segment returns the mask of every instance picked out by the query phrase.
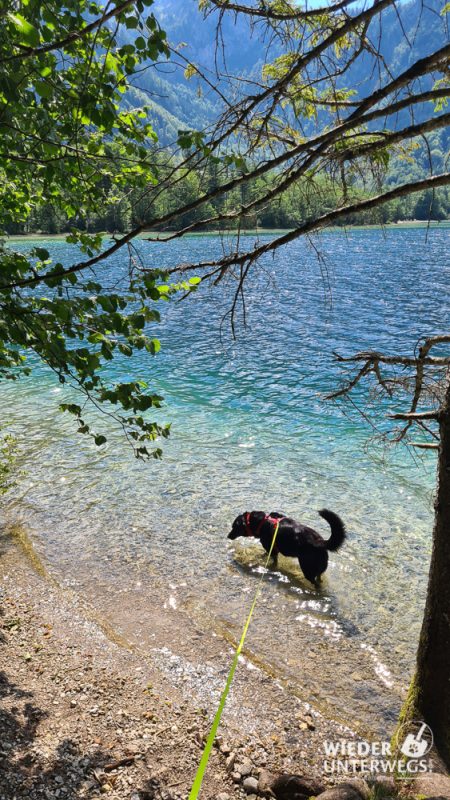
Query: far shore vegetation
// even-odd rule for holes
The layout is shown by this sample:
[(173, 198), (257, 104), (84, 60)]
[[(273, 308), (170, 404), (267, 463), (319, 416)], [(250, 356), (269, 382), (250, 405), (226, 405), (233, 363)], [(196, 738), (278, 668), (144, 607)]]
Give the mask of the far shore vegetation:
[[(219, 233), (236, 230), (253, 232), (294, 230), (301, 224), (327, 214), (341, 202), (339, 185), (333, 177), (325, 172), (313, 179), (307, 175), (279, 195), (236, 219), (232, 209), (252, 207), (255, 198), (268, 192), (277, 175), (270, 173), (255, 180), (252, 186), (240, 185), (223, 195), (219, 190), (225, 180), (238, 179), (252, 166), (244, 162), (230, 166), (224, 177), (213, 162), (202, 169), (183, 168), (173, 156), (156, 154), (154, 168), (158, 182), (134, 188), (127, 184), (119, 191), (113, 176), (104, 177), (101, 201), (78, 214), (47, 200), (43, 194), (40, 200), (32, 205), (28, 214), (15, 221), (8, 219), (3, 228), (9, 236), (40, 233), (48, 235), (67, 234), (73, 231), (89, 233), (125, 233), (141, 226), (151, 228), (154, 235), (162, 232)], [(334, 224), (338, 227), (395, 224), (401, 222), (429, 223), (450, 220), (450, 187), (442, 186), (391, 199), (381, 205), (342, 215)], [(409, 143), (407, 155), (393, 155), (385, 180), (385, 189), (392, 189), (407, 181), (417, 181), (427, 176), (431, 159), (434, 172), (444, 165), (448, 148), (448, 130), (439, 130), (429, 134), (427, 147), (419, 138)], [(351, 191), (359, 202), (372, 196), (362, 177), (357, 175), (351, 178)], [(206, 209), (195, 204), (204, 191), (209, 197)], [(169, 185), (162, 192), (160, 186), (171, 175)], [(192, 209), (172, 215), (176, 208)], [(159, 225), (157, 221), (169, 218), (168, 222)], [(110, 145), (112, 158), (114, 154), (114, 145)]]
[[(446, 219), (430, 219), (426, 220), (414, 219), (399, 220), (395, 222), (378, 222), (362, 224), (355, 223), (330, 226), (321, 232), (339, 232), (347, 229), (363, 231), (368, 230), (376, 230), (381, 228), (390, 230), (409, 229), (445, 228), (450, 227), (450, 218)], [(186, 234), (183, 238), (197, 238), (213, 236), (235, 236), (239, 231), (239, 236), (265, 236), (276, 235), (282, 232), (292, 230), (292, 228), (275, 228), (256, 227), (252, 228), (233, 228), (198, 231)], [(41, 238), (47, 241), (59, 241), (66, 242), (67, 233), (48, 233), (42, 230), (11, 235), (7, 238), (11, 241), (34, 241)], [(170, 232), (149, 232), (138, 235), (136, 239), (152, 241), (164, 240), (168, 236), (170, 236)], [(108, 236), (115, 231), (102, 230), (97, 232), (104, 236)]]

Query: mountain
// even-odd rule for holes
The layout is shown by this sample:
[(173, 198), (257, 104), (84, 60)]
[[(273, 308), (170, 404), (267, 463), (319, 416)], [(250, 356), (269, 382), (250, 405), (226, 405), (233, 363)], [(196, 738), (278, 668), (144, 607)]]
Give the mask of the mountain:
[[(199, 11), (197, 0), (156, 0), (153, 9), (172, 46), (176, 51), (172, 63), (153, 65), (140, 76), (134, 78), (134, 87), (126, 98), (129, 104), (135, 106), (146, 104), (151, 107), (150, 116), (162, 145), (175, 141), (179, 130), (188, 128), (201, 129), (214, 120), (221, 106), (218, 95), (195, 75), (188, 81), (184, 76), (185, 58), (203, 69), (214, 85), (218, 82), (215, 73), (216, 61), (222, 71), (234, 76), (259, 77), (264, 63), (279, 54), (279, 46), (264, 40), (261, 25), (252, 26), (248, 17), (229, 13), (223, 15), (220, 37), (217, 33), (218, 12), (205, 15)], [(426, 5), (420, 0), (399, 3), (383, 12), (381, 30), (378, 19), (371, 24), (368, 34), (375, 46), (379, 43), (383, 60), (379, 64), (380, 74), (373, 70), (368, 58), (360, 57), (346, 78), (346, 84), (350, 83), (362, 97), (371, 92), (388, 72), (395, 75), (408, 68), (414, 61), (427, 55), (445, 44), (449, 38), (445, 17), (442, 16), (443, 0), (428, 0)], [(406, 118), (399, 117), (397, 124), (404, 124)], [(234, 83), (238, 92), (240, 83)]]
[(166, 32), (170, 44), (175, 51), (171, 63), (158, 63), (134, 79), (134, 87), (126, 97), (131, 106), (149, 105), (151, 109), (150, 116), (161, 143), (168, 144), (175, 140), (180, 129), (201, 129), (214, 121), (221, 106), (221, 102), (216, 92), (197, 76), (185, 79), (186, 60), (196, 65), (203, 71), (214, 86), (218, 83), (215, 72), (217, 63), (222, 71), (226, 71), (233, 75), (258, 76), (266, 59), (267, 46), (251, 28), (248, 17), (225, 14), (221, 29), (223, 40), (217, 37), (217, 14), (205, 15), (199, 11), (197, 0), (156, 0), (152, 8), (161, 26)]

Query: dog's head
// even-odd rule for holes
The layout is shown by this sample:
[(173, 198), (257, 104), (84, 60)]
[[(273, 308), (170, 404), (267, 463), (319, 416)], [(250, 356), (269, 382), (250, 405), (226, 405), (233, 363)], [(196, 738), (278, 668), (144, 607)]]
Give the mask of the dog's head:
[(241, 536), (247, 535), (247, 530), (246, 519), (249, 512), (246, 512), (236, 517), (232, 525), (232, 529), (227, 538), (233, 540)]
[(228, 534), (228, 538), (233, 540), (241, 536), (253, 536), (259, 538), (260, 534), (261, 526), (266, 517), (263, 511), (254, 511), (250, 512), (245, 512), (237, 517), (236, 518), (233, 523), (231, 532)]

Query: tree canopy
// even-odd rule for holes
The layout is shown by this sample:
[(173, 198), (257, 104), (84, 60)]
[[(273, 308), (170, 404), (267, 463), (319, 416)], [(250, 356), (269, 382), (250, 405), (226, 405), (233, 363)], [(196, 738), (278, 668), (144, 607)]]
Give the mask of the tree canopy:
[[(1, 275), (0, 368), (2, 377), (14, 379), (30, 370), (29, 352), (33, 352), (54, 370), (61, 382), (69, 382), (82, 393), (82, 401), (61, 406), (76, 417), (79, 432), (93, 436), (97, 446), (107, 441), (103, 432), (93, 431), (82, 415), (86, 399), (108, 412), (124, 429), (138, 456), (160, 455), (160, 448), (149, 449), (148, 443), (168, 434), (168, 429), (148, 420), (147, 411), (160, 405), (162, 398), (137, 379), (111, 385), (102, 374), (102, 366), (119, 354), (131, 357), (136, 348), (156, 354), (160, 342), (148, 333), (160, 316), (153, 303), (178, 291), (189, 292), (201, 280), (221, 281), (227, 273), (236, 278), (230, 303), (231, 322), (244, 295), (245, 279), (261, 258), (297, 238), (425, 190), (431, 208), (436, 190), (450, 183), (444, 159), (429, 158), (429, 172), (413, 178), (399, 171), (393, 184), (387, 173), (393, 159), (408, 161), (420, 141), (429, 152), (428, 136), (447, 129), (450, 118), (445, 106), (450, 92), (448, 73), (450, 55), (444, 6), (436, 19), (441, 45), (399, 71), (385, 61), (378, 42), (386, 14), (399, 9), (394, 0), (344, 0), (322, 7), (308, 8), (286, 0), (245, 4), (216, 0), (200, 0), (204, 15), (214, 17), (217, 26), (215, 74), (174, 50), (145, 1), (115, 3), (9, 1), (0, 22), (0, 107), (1, 153), (0, 226), (8, 232), (44, 204), (65, 216), (69, 242), (80, 246), (80, 256), (73, 264), (53, 263), (43, 246), (25, 256), (4, 239), (0, 252)], [(126, 99), (135, 77), (161, 59), (184, 62), (185, 76), (215, 98), (222, 112), (208, 128), (179, 131), (177, 139), (161, 153), (146, 107), (131, 108)], [(268, 241), (257, 241), (249, 250), (238, 236), (219, 259), (174, 265), (166, 274), (135, 257), (133, 239), (148, 232), (170, 231), (163, 241), (201, 229), (234, 225), (238, 228), (275, 203), (281, 202), (292, 192), (291, 230)], [(258, 74), (234, 75), (227, 70), (220, 29), (229, 14), (244, 17), (260, 42), (265, 62)], [(114, 216), (124, 199), (129, 203), (131, 228), (107, 241), (78, 223), (109, 208)], [(112, 290), (108, 284), (108, 257), (124, 251), (122, 281)]]
[[(149, 145), (157, 139), (144, 108), (129, 110), (120, 104), (132, 75), (168, 52), (165, 35), (154, 16), (145, 10), (149, 0), (103, 5), (91, 2), (43, 3), (25, 0), (18, 4), (12, 1), (0, 21), (0, 112), (1, 150), (0, 227), (5, 229), (25, 218), (44, 199), (71, 220), (82, 218), (114, 202), (110, 187), (117, 193), (126, 186), (143, 189), (156, 182)], [(73, 227), (66, 240), (80, 246), (80, 262), (67, 269), (60, 263), (52, 263), (45, 247), (35, 247), (29, 256), (18, 253), (4, 239), (0, 247), (1, 282), (0, 291), (0, 374), (12, 380), (30, 372), (29, 353), (34, 353), (56, 373), (61, 383), (68, 381), (97, 406), (107, 405), (125, 432), (138, 456), (160, 455), (160, 448), (149, 450), (148, 444), (169, 431), (143, 417), (148, 409), (159, 406), (162, 399), (139, 380), (110, 385), (102, 378), (101, 367), (117, 353), (131, 357), (136, 348), (156, 354), (160, 341), (145, 334), (145, 326), (160, 319), (153, 302), (175, 290), (163, 282), (157, 270), (143, 273), (130, 258), (125, 264), (122, 284), (115, 291), (108, 288), (105, 278), (85, 269), (102, 259), (102, 236), (87, 234)], [(82, 416), (83, 402), (62, 404), (62, 409), (74, 415), (80, 432), (92, 436), (98, 446), (106, 441), (104, 434), (93, 431)], [(123, 239), (108, 249), (112, 252), (128, 243)]]

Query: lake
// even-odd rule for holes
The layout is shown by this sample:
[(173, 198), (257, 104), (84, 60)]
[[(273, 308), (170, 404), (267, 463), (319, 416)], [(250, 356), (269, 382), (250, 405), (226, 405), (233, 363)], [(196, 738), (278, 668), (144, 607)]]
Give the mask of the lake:
[[(162, 462), (137, 463), (119, 434), (113, 432), (106, 448), (95, 449), (56, 408), (68, 393), (40, 366), (28, 380), (2, 384), (3, 423), (20, 437), (22, 475), (14, 494), (5, 498), (7, 520), (23, 524), (56, 579), (87, 598), (122, 631), (151, 649), (151, 617), (146, 617), (146, 597), (166, 616), (170, 638), (170, 615), (179, 611), (232, 642), (237, 640), (265, 559), (256, 541), (226, 541), (234, 516), (247, 509), (280, 510), (329, 534), (316, 510), (324, 506), (338, 512), (348, 527), (348, 541), (340, 552), (333, 554), (320, 592), (304, 580), (296, 562), (281, 558), (278, 571), (270, 571), (247, 641), (249, 658), (331, 716), (339, 714), (345, 696), (347, 720), (371, 730), (394, 719), (412, 670), (424, 603), (431, 542), (435, 455), (412, 453), (403, 446), (387, 449), (369, 440), (374, 433), (355, 409), (350, 415), (323, 397), (338, 386), (341, 374), (332, 351), (346, 355), (365, 349), (410, 353), (421, 335), (437, 333), (448, 327), (450, 255), (450, 229), (357, 230), (324, 233), (315, 241), (321, 257), (305, 242), (294, 243), (256, 267), (246, 286), (247, 329), (239, 321), (234, 341), (226, 316), (233, 284), (201, 289), (183, 302), (159, 303), (163, 322), (150, 329), (162, 342), (159, 356), (140, 355), (114, 364), (112, 376), (139, 375), (166, 399), (156, 418), (173, 423)], [(140, 253), (152, 267), (220, 255), (223, 242), (218, 236), (203, 236), (170, 243), (139, 242)], [(52, 255), (69, 265), (77, 252), (61, 240), (46, 244)], [(113, 277), (123, 271), (125, 256), (117, 254), (107, 266)], [(385, 405), (374, 418), (381, 431), (387, 428)], [(363, 409), (368, 395), (362, 390), (355, 399)], [(22, 251), (32, 247), (30, 240), (17, 244)]]

